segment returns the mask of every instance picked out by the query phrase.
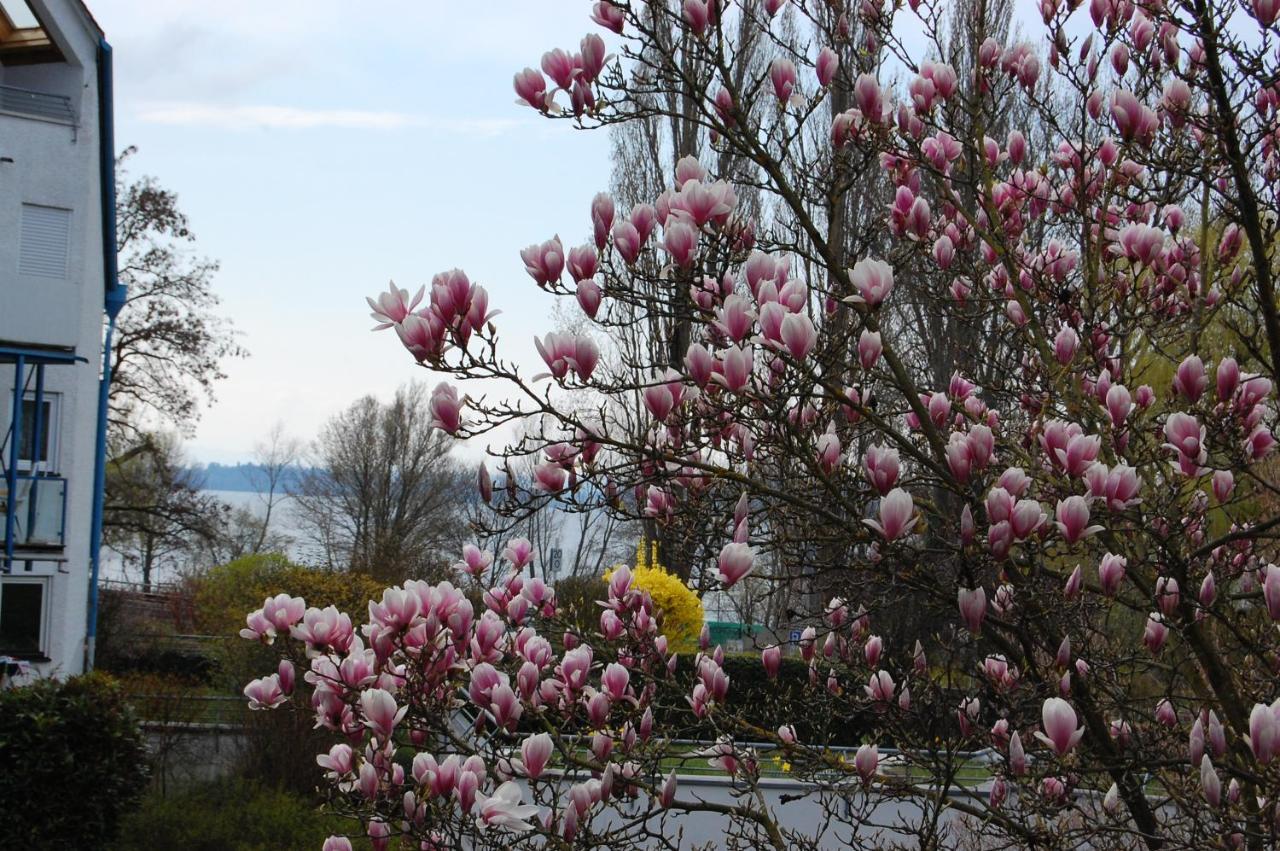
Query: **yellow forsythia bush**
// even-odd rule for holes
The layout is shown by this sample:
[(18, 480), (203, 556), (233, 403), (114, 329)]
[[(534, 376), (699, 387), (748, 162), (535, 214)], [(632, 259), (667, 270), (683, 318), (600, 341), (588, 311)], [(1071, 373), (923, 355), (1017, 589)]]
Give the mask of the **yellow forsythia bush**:
[[(701, 601), (697, 594), (676, 576), (666, 571), (656, 558), (656, 541), (649, 549), (643, 541), (637, 547), (636, 565), (632, 569), (633, 587), (648, 592), (656, 608), (662, 615), (661, 633), (665, 635), (673, 648), (696, 639), (702, 629), (704, 614)], [(617, 567), (605, 573), (606, 582)]]

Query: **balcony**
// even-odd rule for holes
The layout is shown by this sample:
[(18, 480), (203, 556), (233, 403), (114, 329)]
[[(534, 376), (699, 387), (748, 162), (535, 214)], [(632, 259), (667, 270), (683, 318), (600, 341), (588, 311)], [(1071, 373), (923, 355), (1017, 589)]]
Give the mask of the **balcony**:
[(74, 125), (76, 120), (70, 97), (25, 89), (17, 87), (0, 85), (0, 112), (20, 115), (58, 123)]
[[(64, 546), (67, 479), (61, 477), (18, 475), (16, 479), (13, 519), (13, 548), (58, 549)], [(0, 543), (7, 541), (6, 516), (10, 505), (6, 482), (0, 479)]]

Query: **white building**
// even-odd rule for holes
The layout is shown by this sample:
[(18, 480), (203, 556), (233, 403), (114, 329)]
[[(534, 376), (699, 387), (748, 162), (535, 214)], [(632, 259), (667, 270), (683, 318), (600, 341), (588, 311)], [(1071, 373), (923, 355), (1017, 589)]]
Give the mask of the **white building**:
[(101, 447), (100, 378), (108, 315), (117, 312), (124, 295), (115, 278), (114, 158), (111, 103), (111, 53), (100, 29), (80, 0), (0, 0), (0, 474), (0, 656), (29, 664), (32, 674), (64, 676), (82, 672), (91, 656), (96, 607), (97, 518), (101, 510)]

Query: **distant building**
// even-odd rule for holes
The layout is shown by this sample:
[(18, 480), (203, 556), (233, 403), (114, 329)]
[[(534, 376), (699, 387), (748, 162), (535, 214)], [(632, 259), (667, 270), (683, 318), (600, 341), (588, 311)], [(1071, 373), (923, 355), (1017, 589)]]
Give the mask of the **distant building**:
[(98, 527), (101, 509), (102, 452), (105, 419), (99, 411), (105, 333), (125, 294), (117, 284), (110, 49), (88, 9), (78, 0), (0, 0), (0, 542), (0, 652), (11, 672), (18, 659), (35, 674), (63, 676), (81, 672), (92, 652)]

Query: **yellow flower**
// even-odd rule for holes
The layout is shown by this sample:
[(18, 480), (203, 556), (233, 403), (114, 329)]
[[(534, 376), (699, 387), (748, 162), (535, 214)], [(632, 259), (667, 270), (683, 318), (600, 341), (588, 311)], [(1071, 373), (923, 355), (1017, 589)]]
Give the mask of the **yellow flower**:
[[(704, 615), (701, 601), (695, 592), (677, 577), (667, 572), (657, 559), (656, 542), (649, 546), (642, 542), (637, 548), (636, 566), (632, 569), (633, 585), (636, 589), (648, 592), (656, 608), (663, 616), (661, 631), (673, 648), (684, 642), (689, 642), (698, 636), (703, 625)], [(617, 566), (604, 574), (604, 579), (608, 581)]]

